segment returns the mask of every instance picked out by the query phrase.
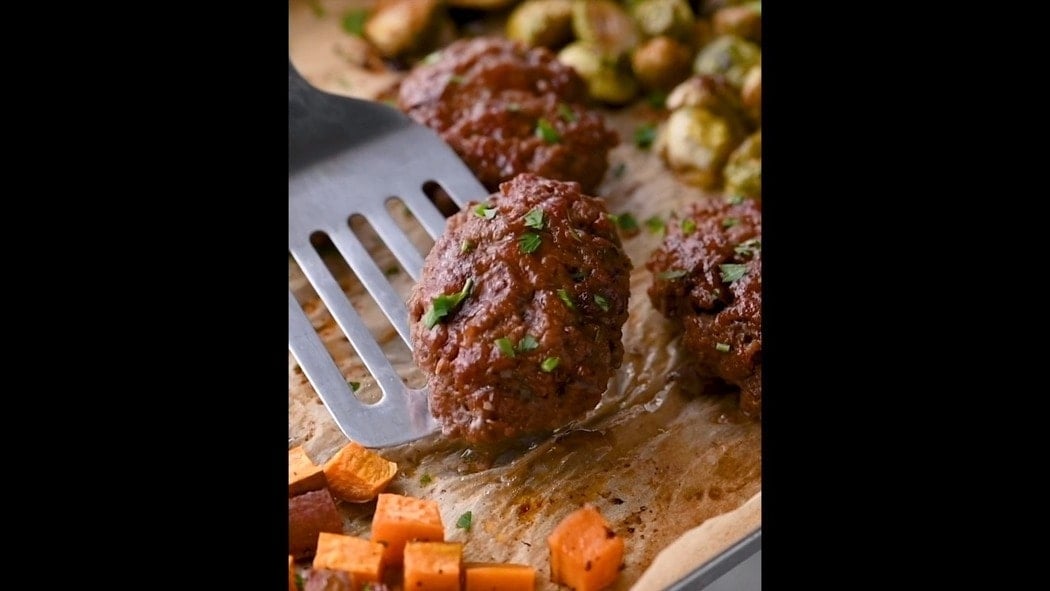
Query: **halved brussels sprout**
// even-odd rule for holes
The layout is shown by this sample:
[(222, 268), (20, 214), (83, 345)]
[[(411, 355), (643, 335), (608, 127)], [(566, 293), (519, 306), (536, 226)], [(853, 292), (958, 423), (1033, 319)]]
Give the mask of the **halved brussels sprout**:
[(572, 13), (572, 27), (576, 38), (589, 43), (603, 54), (612, 57), (618, 57), (637, 45), (639, 36), (635, 23), (622, 6), (611, 0), (573, 0)]
[(508, 38), (519, 41), (529, 46), (542, 46), (550, 48), (560, 47), (572, 39), (572, 0), (528, 0), (514, 9), (507, 20), (506, 33)]
[(761, 202), (761, 130), (749, 137), (731, 153), (723, 172), (725, 181), (725, 191), (727, 195), (741, 195)]
[(638, 92), (638, 83), (630, 73), (628, 65), (624, 57), (616, 58), (609, 57), (593, 44), (583, 41), (576, 41), (562, 49), (558, 54), (559, 61), (573, 68), (586, 81), (590, 96), (595, 100), (614, 105), (622, 105), (631, 101)]
[(756, 65), (751, 68), (746, 75), (741, 93), (742, 102), (749, 115), (756, 123), (760, 123), (761, 117), (762, 86), (761, 85), (761, 65)]
[(432, 45), (442, 19), (438, 18), (443, 12), (443, 2), (439, 0), (396, 0), (380, 3), (376, 10), (364, 25), (365, 36), (384, 57), (396, 57), (424, 51)]
[(687, 78), (690, 74), (693, 55), (688, 46), (667, 36), (658, 36), (647, 41), (635, 49), (632, 55), (631, 62), (634, 74), (643, 87), (650, 90), (658, 90), (667, 91)]
[(675, 110), (687, 107), (698, 107), (703, 108), (721, 117), (733, 119), (743, 128), (745, 110), (737, 90), (722, 77), (709, 75), (693, 75), (674, 88), (666, 99), (666, 107), (671, 110)]
[(694, 14), (688, 3), (684, 0), (643, 0), (633, 5), (632, 13), (641, 32), (645, 35), (651, 37), (662, 35), (670, 36), (680, 40), (686, 40), (690, 38), (694, 22)]
[(731, 118), (721, 117), (709, 110), (701, 107), (683, 107), (672, 112), (662, 129), (657, 141), (657, 150), (671, 169), (680, 175), (684, 181), (705, 188), (715, 188), (721, 181), (723, 169), (731, 153), (743, 140), (747, 133)]
[(739, 88), (743, 85), (745, 75), (751, 67), (761, 63), (761, 48), (753, 43), (733, 35), (723, 35), (718, 37), (702, 49), (695, 59), (693, 69), (696, 74), (715, 74), (725, 76), (730, 83)]

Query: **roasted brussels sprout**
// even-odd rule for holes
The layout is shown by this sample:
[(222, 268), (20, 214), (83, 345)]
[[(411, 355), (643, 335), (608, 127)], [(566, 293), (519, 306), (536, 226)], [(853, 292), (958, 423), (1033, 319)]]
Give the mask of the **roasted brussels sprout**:
[(719, 35), (732, 34), (756, 43), (761, 43), (761, 10), (751, 3), (737, 6), (726, 7), (716, 11), (712, 17), (712, 21), (714, 32)]
[(745, 109), (741, 101), (738, 91), (723, 78), (719, 76), (705, 75), (693, 75), (674, 88), (666, 99), (666, 107), (670, 110), (675, 110), (687, 107), (698, 107), (703, 108), (721, 117), (734, 120), (741, 127), (745, 127), (744, 117)]
[(507, 37), (530, 46), (542, 46), (550, 48), (560, 47), (572, 39), (572, 0), (528, 0), (515, 8), (508, 18), (506, 32)]
[(364, 25), (365, 36), (384, 57), (397, 57), (426, 51), (432, 47), (440, 30), (444, 14), (443, 3), (439, 0), (392, 0), (378, 3), (375, 12)]
[(595, 100), (614, 105), (622, 105), (631, 101), (638, 92), (638, 83), (631, 74), (625, 56), (614, 58), (604, 53), (596, 46), (585, 41), (576, 41), (562, 49), (558, 54), (559, 61), (573, 68), (587, 83), (589, 94)]
[(618, 57), (637, 45), (639, 37), (635, 23), (622, 6), (611, 0), (573, 0), (572, 13), (572, 28), (576, 38), (589, 43), (604, 55), (611, 57)]
[(733, 35), (723, 35), (718, 37), (702, 49), (695, 59), (693, 69), (696, 74), (716, 74), (724, 76), (730, 83), (739, 89), (743, 84), (745, 75), (751, 67), (761, 63), (761, 48), (753, 43)]
[(739, 195), (761, 201), (761, 130), (749, 137), (731, 153), (724, 169), (725, 191), (727, 195)]
[(761, 119), (761, 102), (762, 98), (761, 75), (761, 65), (756, 65), (751, 68), (746, 75), (741, 93), (742, 102), (748, 114), (756, 123), (760, 123)]
[(693, 55), (688, 46), (667, 36), (659, 36), (646, 41), (633, 52), (631, 60), (632, 70), (643, 88), (650, 90), (668, 91), (687, 78), (690, 74)]
[(690, 38), (695, 20), (692, 10), (686, 0), (643, 0), (633, 5), (632, 14), (642, 34), (651, 37), (662, 35), (670, 36), (680, 40), (686, 40)]
[(714, 188), (721, 182), (723, 169), (729, 156), (745, 137), (746, 133), (734, 119), (722, 117), (703, 107), (683, 107), (672, 112), (662, 129), (656, 143), (657, 149), (671, 170), (679, 174), (685, 182), (697, 185), (703, 188)]

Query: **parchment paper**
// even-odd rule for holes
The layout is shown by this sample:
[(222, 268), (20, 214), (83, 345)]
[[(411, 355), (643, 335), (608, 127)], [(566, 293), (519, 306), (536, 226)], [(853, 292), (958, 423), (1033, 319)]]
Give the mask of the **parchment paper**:
[[(693, 378), (679, 347), (679, 334), (652, 307), (645, 292), (652, 280), (643, 263), (662, 238), (642, 228), (640, 234), (622, 239), (633, 266), (628, 321), (624, 329), (625, 358), (601, 404), (576, 426), (544, 439), (524, 442), (494, 457), (435, 436), (380, 452), (399, 464), (399, 473), (387, 491), (437, 499), (449, 540), (465, 542), (465, 560), (527, 563), (538, 569), (538, 589), (551, 590), (547, 535), (561, 518), (586, 502), (594, 503), (626, 542), (625, 565), (613, 589), (639, 591), (664, 589), (761, 525), (761, 425), (738, 414), (735, 392)], [(340, 23), (347, 9), (374, 4), (358, 0), (291, 0), (289, 16), (289, 50), (292, 61), (309, 82), (328, 92), (372, 99), (394, 90), (403, 74), (382, 67), (363, 41), (343, 31)], [(670, 174), (656, 154), (636, 148), (631, 140), (638, 124), (658, 120), (658, 114), (642, 102), (623, 109), (602, 111), (624, 141), (610, 153), (611, 169), (597, 192), (612, 213), (630, 212), (640, 222), (654, 215), (664, 218), (692, 200), (723, 197), (684, 185)], [(289, 353), (289, 447), (302, 444), (315, 462), (323, 462), (347, 442)], [(290, 286), (348, 380), (362, 382), (358, 395), (367, 400), (381, 393), (293, 262), (289, 259)], [(332, 258), (335, 274), (398, 371), (413, 388), (425, 381), (411, 361), (411, 354), (344, 263)], [(353, 225), (404, 300), (412, 281), (365, 224)], [(367, 537), (374, 503), (343, 504), (346, 532)], [(390, 209), (423, 255), (433, 243), (406, 211), (395, 205)], [(467, 509), (473, 512), (475, 526), (468, 532), (454, 525)]]

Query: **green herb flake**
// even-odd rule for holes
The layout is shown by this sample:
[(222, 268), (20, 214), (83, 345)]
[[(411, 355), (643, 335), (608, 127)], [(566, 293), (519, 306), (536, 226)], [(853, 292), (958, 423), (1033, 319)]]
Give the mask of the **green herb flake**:
[(560, 358), (556, 357), (547, 357), (541, 364), (541, 370), (547, 373), (554, 371), (558, 366), (560, 362)]
[(456, 523), (456, 528), (463, 529), (469, 532), (472, 527), (472, 511), (468, 511), (461, 515), (458, 519)]
[(460, 245), (460, 253), (463, 254), (467, 253), (471, 251), (475, 248), (475, 244), (472, 240), (468, 239), (464, 239)]
[(648, 123), (640, 126), (634, 131), (634, 141), (637, 147), (641, 149), (648, 149), (652, 144), (656, 137), (657, 132), (657, 128), (654, 124)]
[(600, 295), (596, 294), (594, 297), (595, 302), (603, 311), (608, 312), (610, 306), (608, 300)]
[(342, 26), (345, 31), (350, 34), (359, 37), (363, 37), (364, 27), (365, 23), (368, 18), (370, 12), (366, 9), (361, 9), (357, 10), (353, 10), (345, 14), (342, 21)]
[(567, 290), (563, 288), (559, 288), (557, 291), (557, 295), (570, 310), (576, 310), (575, 305), (572, 299)]
[(691, 234), (696, 231), (696, 222), (691, 218), (686, 218), (681, 221), (681, 228), (683, 235), (687, 236)]
[(564, 120), (568, 122), (576, 122), (578, 119), (578, 117), (568, 105), (564, 103), (559, 103), (558, 108), (558, 112), (560, 117)]
[(727, 283), (732, 283), (738, 280), (746, 274), (748, 268), (743, 264), (720, 264), (721, 280)]
[(432, 483), (432, 477), (429, 473), (425, 473), (420, 477), (419, 482), (421, 486), (426, 486)]
[(614, 178), (619, 179), (625, 174), (627, 167), (626, 163), (620, 162), (613, 170), (613, 174)]
[(757, 238), (752, 238), (741, 243), (734, 247), (734, 252), (739, 256), (746, 256), (750, 254), (752, 256), (757, 255), (761, 250), (761, 241)]
[(295, 572), (295, 580), (296, 584), (299, 589), (303, 589), (305, 584), (301, 574), (297, 572), (296, 574)]
[(515, 351), (512, 343), (509, 338), (504, 337), (495, 340), (495, 342), (504, 356), (511, 358), (515, 358)]
[(421, 61), (421, 64), (426, 65), (432, 65), (438, 62), (442, 57), (441, 51), (435, 51), (425, 56)]
[(639, 226), (635, 217), (630, 212), (626, 212), (618, 215), (612, 214), (608, 214), (608, 217), (622, 230), (629, 232), (638, 230)]
[(729, 228), (737, 225), (741, 222), (738, 218), (734, 217), (726, 217), (722, 222), (722, 226), (725, 228)]
[(535, 135), (549, 144), (557, 143), (561, 140), (561, 136), (547, 119), (543, 118), (539, 118), (536, 125), (535, 131)]
[(462, 84), (467, 80), (463, 76), (459, 75), (453, 75), (449, 77), (449, 83), (458, 84)]
[(649, 232), (653, 234), (661, 234), (665, 232), (665, 222), (658, 216), (653, 216), (644, 221)]
[(496, 216), (497, 212), (495, 205), (488, 202), (477, 205), (473, 210), (475, 215), (486, 220), (491, 220)]
[(522, 253), (531, 254), (537, 250), (541, 243), (541, 239), (539, 235), (534, 233), (529, 232), (524, 234), (519, 237), (519, 246)]
[(537, 340), (533, 336), (526, 334), (523, 338), (519, 340), (517, 347), (518, 351), (524, 353), (538, 348), (539, 344)]
[(663, 272), (659, 273), (657, 277), (662, 280), (674, 280), (683, 277), (688, 273), (684, 270), (670, 270)]
[(721, 343), (717, 343), (715, 347), (717, 351), (723, 352), (729, 352), (730, 350), (730, 346), (729, 344)]
[(653, 107), (659, 109), (665, 108), (667, 96), (667, 93), (657, 90), (647, 95), (646, 100)]
[(544, 226), (544, 221), (543, 210), (538, 207), (535, 207), (524, 216), (526, 227), (534, 228), (538, 230), (542, 230)]
[(347, 384), (349, 385), (353, 392), (357, 392), (361, 386), (360, 382), (354, 381), (349, 381), (348, 379)]
[(738, 205), (743, 204), (744, 196), (736, 194), (738, 195), (733, 195), (727, 198), (727, 202), (731, 205)]
[(432, 306), (424, 316), (423, 321), (428, 329), (432, 329), (439, 322), (458, 306), (471, 292), (474, 284), (474, 280), (471, 276), (466, 281), (460, 292), (448, 295), (441, 295), (432, 299)]

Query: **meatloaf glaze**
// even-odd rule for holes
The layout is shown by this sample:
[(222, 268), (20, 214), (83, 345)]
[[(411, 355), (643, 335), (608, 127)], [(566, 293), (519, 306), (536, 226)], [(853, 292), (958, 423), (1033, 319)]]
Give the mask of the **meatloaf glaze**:
[[(596, 407), (612, 375), (623, 359), (622, 327), (627, 318), (631, 263), (601, 200), (582, 194), (579, 184), (522, 174), (507, 182), (485, 202), (473, 204), (449, 218), (445, 230), (426, 257), (422, 274), (409, 299), (414, 361), (428, 377), (431, 412), (439, 420), (446, 436), (474, 442), (490, 442), (555, 429)], [(450, 304), (449, 295), (463, 298)], [(436, 309), (448, 310), (438, 318)]]
[(550, 179), (579, 182), (584, 193), (593, 193), (608, 169), (608, 151), (620, 142), (618, 134), (606, 126), (601, 115), (586, 107), (588, 96), (585, 82), (572, 68), (559, 62), (553, 52), (541, 47), (532, 48), (501, 38), (482, 37), (456, 41), (442, 49), (433, 60), (425, 60), (415, 67), (402, 82), (399, 89), (398, 106), (412, 118), (436, 131), (459, 155), (489, 191), (495, 191), (500, 183), (511, 179), (520, 173), (530, 172)]

